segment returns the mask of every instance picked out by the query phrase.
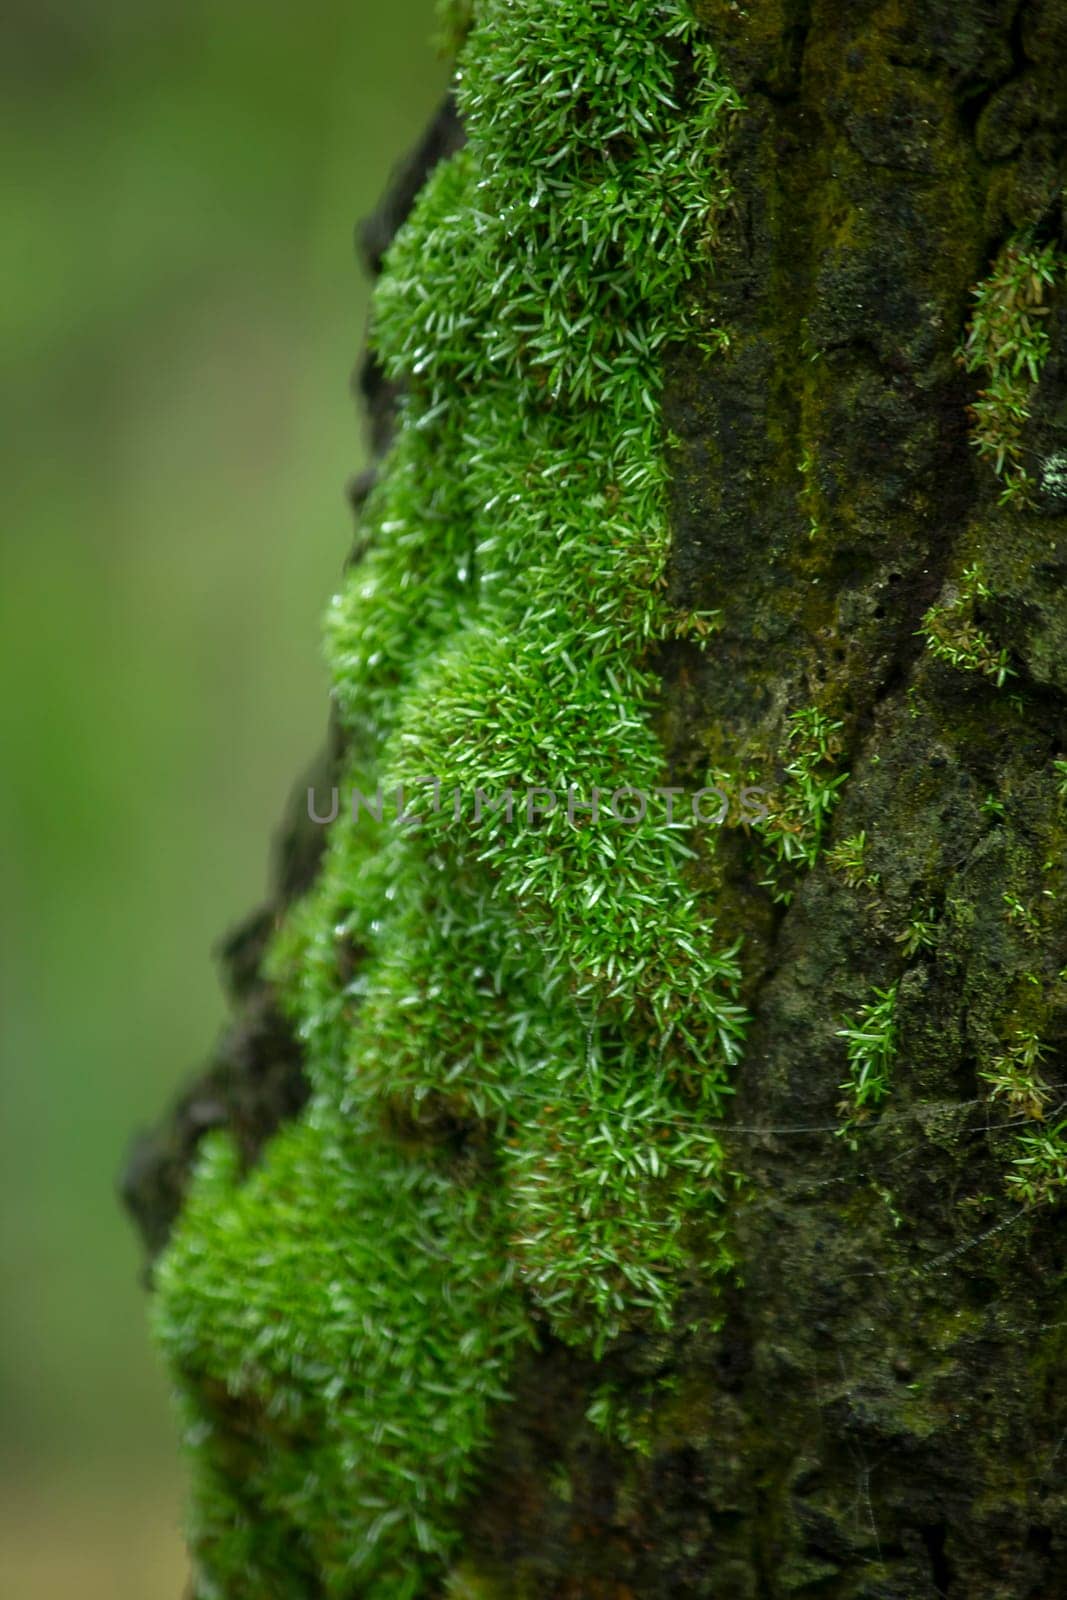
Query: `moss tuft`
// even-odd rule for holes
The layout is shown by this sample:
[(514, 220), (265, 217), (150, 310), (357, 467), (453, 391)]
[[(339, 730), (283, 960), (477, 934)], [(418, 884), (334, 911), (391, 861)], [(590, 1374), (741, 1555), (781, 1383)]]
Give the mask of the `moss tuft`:
[(848, 1078), (838, 1086), (846, 1093), (840, 1108), (848, 1119), (841, 1129), (842, 1133), (849, 1133), (854, 1122), (863, 1121), (890, 1093), (889, 1072), (897, 1053), (897, 1000), (899, 984), (895, 983), (885, 990), (873, 988), (873, 999), (862, 1007), (857, 1019), (847, 1019), (837, 1034), (846, 1041), (849, 1069)]
[(977, 624), (976, 611), (981, 602), (990, 598), (990, 591), (976, 563), (964, 569), (957, 585), (952, 586), (945, 602), (929, 607), (923, 617), (919, 635), (923, 637), (927, 648), (935, 658), (959, 670), (979, 673), (992, 681), (998, 689), (1015, 674), (1009, 663), (1009, 651), (1005, 648), (997, 648), (986, 631)]
[[(366, 553), (331, 606), (326, 630), (337, 706), (352, 755), (345, 783), (367, 795), (402, 790), (410, 821), (382, 828), (364, 807), (333, 822), (319, 884), (280, 933), (272, 969), (304, 1041), (314, 1096), (303, 1120), (278, 1137), (243, 1184), (226, 1149), (213, 1144), (160, 1275), (158, 1336), (179, 1379), (198, 1476), (194, 1534), (204, 1595), (413, 1595), (450, 1545), (451, 1513), (487, 1435), (489, 1405), (506, 1391), (509, 1352), (535, 1314), (566, 1340), (599, 1351), (625, 1327), (668, 1324), (696, 1236), (716, 1272), (730, 1265), (721, 1230), (729, 1176), (714, 1129), (744, 1037), (738, 947), (716, 939), (711, 908), (686, 877), (704, 825), (643, 815), (628, 823), (591, 810), (621, 788), (649, 792), (668, 780), (650, 717), (657, 688), (652, 651), (667, 638), (707, 635), (710, 614), (674, 614), (664, 594), (669, 543), (660, 357), (691, 328), (685, 284), (707, 261), (726, 188), (721, 145), (738, 103), (682, 1), (482, 0), (460, 57), (456, 90), (469, 141), (429, 182), (390, 251), (375, 301), (374, 341), (385, 370), (405, 384), (398, 437), (366, 508)], [(249, 1458), (232, 1460), (216, 1406), (238, 1405)], [(556, 807), (493, 806), (507, 790), (554, 789)]]
[(975, 302), (965, 341), (956, 355), (968, 373), (982, 375), (985, 383), (971, 409), (973, 443), (982, 457), (990, 461), (1002, 484), (1001, 502), (1028, 505), (1032, 498), (1031, 478), (1023, 462), (1022, 432), (1030, 413), (1030, 400), (1051, 346), (1042, 319), (1048, 314), (1047, 292), (1067, 275), (1067, 258), (1054, 243), (1038, 246), (1031, 228), (1014, 234), (999, 253), (990, 275), (971, 291)]
[(835, 771), (841, 752), (842, 721), (830, 719), (818, 707), (804, 707), (788, 718), (788, 754), (780, 794), (769, 804), (767, 816), (756, 822), (753, 828), (763, 845), (769, 873), (763, 885), (771, 889), (775, 900), (788, 905), (793, 896), (798, 872), (810, 870), (819, 856), (823, 837), (848, 773)]
[(499, 1217), (490, 1188), (465, 1188), (352, 1118), (342, 1118), (319, 1103), (313, 1115), (275, 1138), (267, 1164), (241, 1183), (234, 1149), (223, 1136), (207, 1140), (178, 1238), (159, 1266), (156, 1326), (160, 1344), (183, 1377), (187, 1442), (197, 1462), (194, 1538), (202, 1570), (201, 1595), (234, 1597), (350, 1595), (355, 1584), (372, 1600), (411, 1595), (453, 1540), (448, 1512), (469, 1482), (473, 1452), (486, 1438), (490, 1407), (504, 1395), (508, 1350), (526, 1331), (521, 1309), (507, 1290)]

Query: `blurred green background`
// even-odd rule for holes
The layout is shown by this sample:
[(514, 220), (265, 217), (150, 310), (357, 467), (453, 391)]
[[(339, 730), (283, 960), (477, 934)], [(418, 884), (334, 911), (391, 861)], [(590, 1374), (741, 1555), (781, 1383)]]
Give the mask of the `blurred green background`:
[(362, 459), (362, 438), (346, 387), (362, 337), (367, 291), (353, 256), (352, 229), (433, 110), (448, 73), (432, 46), (432, 0), (7, 0), (3, 51), (0, 168), (6, 215), (0, 301), (3, 402), (0, 628), (3, 881), (0, 1118), (0, 1593), (24, 1600), (176, 1600), (181, 1591), (180, 1478), (164, 1380), (146, 1338), (138, 1245), (116, 1202), (113, 1183), (132, 1129), (157, 1119), (182, 1080), (201, 1062), (224, 1015), (209, 948), (264, 892), (269, 839), (290, 787), (324, 732), (326, 683), (319, 655), (319, 615), (336, 582), (351, 533), (342, 485)]

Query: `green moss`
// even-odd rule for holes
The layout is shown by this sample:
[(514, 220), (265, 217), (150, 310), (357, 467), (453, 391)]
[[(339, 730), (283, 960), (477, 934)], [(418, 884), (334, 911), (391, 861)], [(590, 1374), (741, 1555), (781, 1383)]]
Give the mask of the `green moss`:
[(885, 1099), (890, 1090), (889, 1071), (897, 1052), (897, 983), (885, 990), (874, 988), (872, 1000), (862, 1007), (857, 1020), (847, 1019), (838, 1033), (846, 1042), (849, 1067), (848, 1077), (840, 1086), (846, 1095), (841, 1107), (848, 1117), (847, 1130), (855, 1122), (864, 1118)]
[(1043, 1117), (1044, 1109), (1052, 1098), (1052, 1091), (1041, 1076), (1040, 1063), (1047, 1052), (1036, 1035), (1031, 1029), (1018, 1028), (1005, 1051), (993, 1059), (979, 1075), (990, 1087), (990, 1099), (1003, 1101), (1009, 1110), (1038, 1120)]
[(1032, 496), (1031, 480), (1023, 461), (1022, 432), (1029, 415), (1030, 400), (1049, 350), (1049, 337), (1041, 321), (1047, 314), (1046, 294), (1067, 272), (1067, 258), (1053, 243), (1038, 246), (1032, 228), (1016, 233), (1000, 251), (989, 276), (973, 289), (974, 309), (958, 358), (968, 373), (981, 374), (985, 383), (971, 409), (973, 443), (981, 456), (990, 461), (1003, 484), (1001, 503), (1029, 504)]
[(867, 839), (865, 829), (844, 839), (827, 852), (826, 859), (831, 868), (840, 875), (849, 887), (862, 888), (873, 891), (880, 886), (880, 877), (878, 873), (870, 871), (866, 861)]
[[(610, 795), (622, 785), (648, 792), (663, 780), (663, 755), (648, 720), (657, 685), (648, 650), (692, 621), (673, 616), (662, 595), (668, 544), (657, 354), (689, 326), (680, 291), (703, 250), (718, 185), (716, 131), (734, 102), (678, 5), (554, 8), (489, 6), (462, 65), (460, 97), (471, 135), (467, 150), (436, 173), (392, 252), (376, 304), (376, 342), (390, 373), (415, 377), (400, 439), (369, 514), (375, 533), (369, 556), (332, 608), (328, 631), (338, 702), (356, 748), (377, 749), (376, 777), (415, 796), (425, 773), (462, 795), (530, 786)], [(578, 1180), (603, 1168), (597, 1125), (636, 1076), (669, 1125), (679, 1080), (713, 1109), (740, 1044), (736, 950), (716, 948), (709, 910), (685, 884), (686, 839), (652, 817), (628, 827), (561, 805), (543, 817), (461, 817), (434, 809), (423, 784), (419, 829), (390, 840), (365, 867), (342, 933), (369, 951), (349, 1060), (359, 1053), (358, 1093), (446, 1097), (461, 1111), (509, 1113), (524, 1130), (510, 1165), (521, 1197), (532, 1162), (549, 1161), (565, 1117)], [(594, 1331), (622, 1268), (657, 1271), (635, 1240), (634, 1255), (580, 1259)], [(344, 823), (322, 887), (311, 926), (332, 928), (354, 877)], [(567, 1273), (568, 1199), (556, 1194), (555, 1253)], [(301, 1024), (314, 1035), (322, 1014), (300, 1006)], [(519, 1201), (518, 1245), (529, 1236), (526, 1203)], [(553, 1313), (561, 1327), (574, 1321), (570, 1304)]]
[(935, 913), (932, 907), (911, 909), (905, 926), (895, 937), (896, 942), (901, 945), (903, 955), (910, 959), (924, 950), (933, 949), (937, 938), (937, 926)]
[(1004, 915), (1009, 924), (1021, 931), (1025, 938), (1033, 942), (1038, 939), (1040, 932), (1040, 925), (1034, 909), (1026, 904), (1016, 895), (1006, 891), (1001, 897), (1005, 908)]
[[(490, 1189), (459, 1186), (432, 1162), (393, 1147), (377, 1131), (322, 1106), (274, 1140), (267, 1164), (241, 1183), (234, 1151), (224, 1138), (208, 1140), (178, 1238), (159, 1266), (157, 1320), (160, 1345), (184, 1376), (188, 1442), (200, 1459), (194, 1534), (204, 1572), (204, 1596), (350, 1595), (356, 1582), (369, 1597), (414, 1594), (427, 1567), (452, 1541), (446, 1513), (468, 1483), (473, 1450), (487, 1437), (489, 1408), (503, 1395), (508, 1350), (526, 1328), (520, 1307), (506, 1291), (499, 1213)], [(235, 1458), (232, 1436), (253, 1439), (253, 1448)]]
[(1015, 675), (1008, 663), (1010, 653), (1004, 648), (997, 648), (987, 633), (976, 621), (976, 606), (991, 595), (977, 564), (966, 568), (945, 602), (930, 607), (924, 614), (919, 632), (934, 657), (960, 670), (977, 672), (992, 680), (997, 688), (1002, 688), (1007, 678)]
[[(682, 2), (483, 0), (461, 57), (457, 89), (469, 144), (435, 172), (390, 251), (375, 301), (374, 342), (388, 372), (406, 383), (399, 433), (366, 510), (367, 551), (330, 607), (327, 632), (336, 703), (352, 753), (345, 789), (403, 791), (411, 822), (384, 826), (346, 811), (332, 824), (319, 884), (280, 934), (272, 969), (303, 1038), (314, 1096), (304, 1119), (268, 1146), (261, 1168), (241, 1184), (230, 1156), (213, 1146), (160, 1274), (158, 1334), (180, 1383), (198, 1475), (194, 1536), (205, 1594), (413, 1593), (450, 1544), (451, 1512), (487, 1434), (489, 1402), (505, 1393), (509, 1352), (535, 1310), (562, 1337), (597, 1352), (626, 1327), (667, 1324), (695, 1243), (713, 1273), (729, 1267), (722, 1215), (730, 1178), (714, 1129), (745, 1030), (737, 947), (716, 938), (712, 909), (687, 878), (705, 825), (648, 814), (630, 824), (589, 812), (595, 791), (652, 790), (668, 781), (650, 717), (658, 685), (651, 652), (666, 638), (706, 635), (712, 616), (672, 613), (664, 594), (670, 539), (660, 398), (662, 351), (692, 330), (685, 283), (706, 262), (725, 185), (720, 146), (737, 102)], [(234, 1462), (212, 1396), (239, 1403), (250, 1457)], [(540, 816), (520, 799), (531, 786), (575, 794)], [(521, 796), (513, 817), (471, 801), (512, 789)]]
[(664, 1406), (680, 1390), (680, 1380), (674, 1374), (663, 1374), (626, 1392), (616, 1384), (608, 1383), (597, 1385), (585, 1415), (605, 1438), (642, 1457), (649, 1457), (653, 1455)]
[(840, 735), (844, 724), (830, 718), (817, 707), (806, 707), (790, 715), (788, 726), (788, 756), (779, 793), (768, 803), (767, 816), (754, 823), (754, 831), (763, 843), (768, 875), (763, 884), (771, 889), (776, 900), (787, 904), (794, 895), (797, 873), (811, 869), (820, 854), (822, 839), (848, 773), (835, 770), (841, 752)]
[(1067, 1119), (1061, 1119), (1056, 1125), (1018, 1136), (1016, 1153), (1012, 1159), (1007, 1177), (1007, 1185), (1014, 1197), (1027, 1206), (1033, 1206), (1060, 1201), (1067, 1186)]

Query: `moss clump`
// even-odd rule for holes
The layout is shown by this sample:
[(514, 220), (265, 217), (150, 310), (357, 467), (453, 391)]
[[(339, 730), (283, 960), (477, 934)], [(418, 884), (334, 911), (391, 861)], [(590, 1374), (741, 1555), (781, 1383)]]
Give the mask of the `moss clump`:
[(274, 1141), (267, 1164), (240, 1183), (235, 1152), (224, 1137), (207, 1142), (179, 1237), (159, 1267), (157, 1324), (161, 1346), (183, 1374), (187, 1441), (197, 1459), (196, 1533), (203, 1596), (348, 1596), (355, 1591), (384, 1600), (417, 1593), (426, 1570), (451, 1544), (447, 1512), (468, 1483), (473, 1449), (486, 1437), (489, 1407), (503, 1395), (508, 1352), (526, 1326), (519, 1306), (507, 1292), (498, 1213), (490, 1191), (459, 1186), (431, 1161), (416, 1159), (358, 1121), (319, 1104), (311, 1117), (290, 1127)]
[(911, 959), (923, 951), (934, 948), (937, 938), (937, 919), (933, 907), (912, 907), (909, 912), (905, 927), (895, 935), (895, 941), (900, 944), (905, 958)]
[(866, 830), (861, 831), (844, 839), (826, 853), (827, 862), (849, 887), (874, 891), (880, 886), (880, 875), (868, 868), (866, 857), (867, 843)]
[[(595, 792), (650, 791), (667, 780), (649, 716), (658, 685), (650, 654), (660, 640), (706, 629), (708, 618), (673, 615), (664, 595), (669, 548), (659, 357), (691, 328), (684, 286), (707, 259), (725, 186), (720, 148), (737, 101), (681, 1), (483, 0), (460, 58), (457, 91), (469, 143), (434, 174), (391, 250), (376, 298), (374, 343), (388, 372), (406, 383), (399, 435), (366, 509), (367, 552), (329, 609), (328, 646), (354, 788), (402, 788), (411, 820), (382, 834), (365, 812), (333, 823), (319, 884), (282, 932), (272, 968), (306, 1043), (311, 1109), (268, 1148), (261, 1168), (242, 1184), (229, 1155), (213, 1149), (160, 1274), (159, 1335), (183, 1390), (199, 1477), (194, 1533), (205, 1595), (412, 1594), (449, 1541), (450, 1519), (532, 1305), (564, 1339), (599, 1350), (626, 1325), (667, 1323), (693, 1240), (715, 1272), (730, 1262), (720, 1236), (727, 1175), (714, 1127), (743, 1038), (737, 948), (716, 941), (711, 910), (685, 877), (702, 844), (700, 823), (594, 815)], [(535, 787), (557, 791), (558, 804), (514, 813), (450, 799)], [(252, 1448), (238, 1463), (211, 1408), (220, 1392), (239, 1402)]]
[(1040, 1064), (1047, 1052), (1032, 1029), (1019, 1028), (1004, 1052), (995, 1057), (979, 1075), (990, 1086), (989, 1095), (992, 1100), (1003, 1100), (1010, 1111), (1038, 1120), (1043, 1118), (1045, 1109), (1052, 1098), (1053, 1092), (1041, 1075)]
[(798, 874), (811, 868), (819, 857), (823, 836), (848, 773), (835, 770), (841, 751), (842, 722), (832, 719), (816, 707), (806, 707), (791, 714), (788, 723), (788, 757), (779, 794), (769, 802), (767, 816), (754, 823), (754, 830), (763, 844), (768, 871), (763, 885), (771, 889), (775, 900), (788, 905), (794, 893)]
[(884, 990), (873, 988), (873, 999), (862, 1007), (857, 1019), (847, 1019), (837, 1034), (846, 1041), (849, 1070), (847, 1078), (838, 1086), (846, 1093), (840, 1109), (850, 1118), (847, 1128), (852, 1122), (863, 1119), (886, 1098), (890, 1090), (889, 1071), (897, 1052), (897, 983)]
[(976, 609), (991, 593), (976, 563), (963, 570), (958, 585), (954, 586), (945, 602), (928, 607), (918, 633), (924, 638), (926, 647), (935, 658), (959, 670), (981, 673), (999, 688), (1015, 673), (1009, 664), (1009, 651), (1005, 648), (998, 648), (976, 619)]
[(990, 461), (1003, 484), (1000, 502), (1027, 505), (1032, 497), (1031, 480), (1023, 462), (1022, 431), (1030, 413), (1030, 399), (1049, 351), (1049, 337), (1041, 321), (1047, 315), (1046, 292), (1067, 274), (1067, 258), (1054, 243), (1038, 246), (1031, 228), (1015, 234), (1000, 251), (989, 276), (972, 290), (975, 303), (964, 343), (956, 355), (968, 373), (982, 375), (986, 381), (971, 409), (973, 443), (981, 456)]
[(674, 1374), (664, 1373), (628, 1391), (622, 1391), (617, 1384), (605, 1383), (597, 1386), (586, 1412), (586, 1417), (605, 1438), (640, 1456), (651, 1457), (654, 1452), (656, 1429), (665, 1407), (680, 1390), (681, 1380)]
[(1061, 1119), (1056, 1125), (1036, 1132), (1020, 1135), (1016, 1142), (1016, 1153), (1012, 1160), (1006, 1182), (1012, 1195), (1027, 1207), (1060, 1201), (1067, 1186), (1067, 1119)]

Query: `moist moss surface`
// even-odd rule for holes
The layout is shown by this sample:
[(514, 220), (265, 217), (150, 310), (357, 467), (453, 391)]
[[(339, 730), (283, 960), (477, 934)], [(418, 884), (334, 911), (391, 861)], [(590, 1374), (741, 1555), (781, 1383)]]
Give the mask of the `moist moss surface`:
[[(398, 436), (365, 510), (366, 550), (328, 612), (328, 652), (351, 761), (342, 789), (404, 791), (410, 822), (380, 826), (365, 808), (334, 821), (319, 882), (279, 937), (272, 968), (304, 1043), (313, 1099), (246, 1178), (224, 1138), (211, 1142), (158, 1278), (157, 1334), (178, 1380), (197, 1477), (193, 1532), (203, 1595), (413, 1595), (453, 1541), (453, 1508), (469, 1482), (517, 1340), (531, 1337), (531, 1315), (560, 1339), (599, 1354), (628, 1327), (665, 1327), (694, 1251), (711, 1278), (729, 1268), (722, 1207), (731, 1179), (715, 1127), (744, 1036), (738, 945), (716, 935), (713, 909), (690, 875), (710, 840), (692, 819), (619, 821), (589, 811), (594, 791), (651, 791), (668, 780), (650, 713), (659, 683), (652, 653), (670, 639), (707, 637), (709, 618), (671, 607), (661, 355), (683, 335), (714, 347), (716, 330), (696, 325), (686, 285), (710, 264), (716, 215), (726, 195), (721, 148), (739, 104), (684, 3), (484, 2), (460, 57), (457, 94), (469, 142), (434, 173), (390, 251), (375, 300), (374, 343), (388, 375), (406, 385)], [(525, 809), (528, 787), (574, 792), (574, 805)], [(477, 790), (519, 793), (516, 813), (469, 804)]]

